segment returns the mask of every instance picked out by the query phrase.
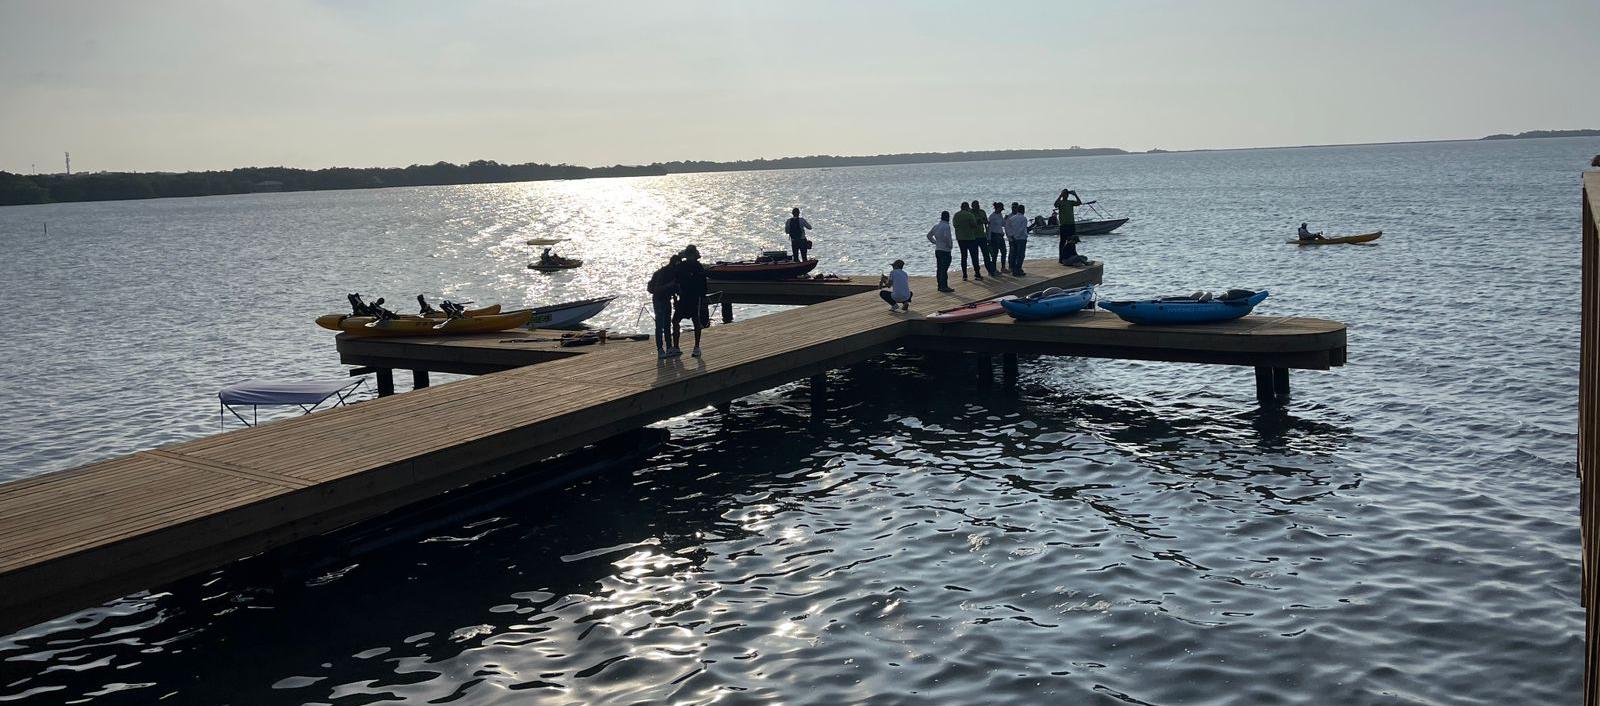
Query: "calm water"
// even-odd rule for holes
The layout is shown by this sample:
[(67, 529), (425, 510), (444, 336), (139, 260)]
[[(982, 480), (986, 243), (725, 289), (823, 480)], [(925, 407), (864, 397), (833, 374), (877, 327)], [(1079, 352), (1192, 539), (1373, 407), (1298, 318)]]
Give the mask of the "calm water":
[[(730, 419), (709, 411), (666, 421), (674, 440), (648, 461), (312, 574), (259, 572), (249, 562), (0, 639), (0, 702), (29, 704), (528, 703), (1506, 704), (1575, 702), (1582, 668), (1575, 464), (1579, 174), (1600, 140), (1568, 139), (1038, 160), (0, 208), (0, 274), (16, 314), (0, 369), (0, 479), (21, 478), (216, 431), (215, 389), (245, 377), (342, 377), (329, 334), (309, 323), (353, 289), (405, 301), (417, 293), (513, 304), (622, 293), (599, 323), (640, 331), (641, 282), (655, 261), (688, 241), (723, 259), (777, 244), (787, 207), (806, 207), (827, 271), (876, 274), (895, 256), (930, 274), (933, 259), (921, 239), (939, 209), (973, 197), (1043, 206), (1066, 183), (1135, 220), (1116, 235), (1088, 239), (1083, 251), (1106, 262), (1107, 296), (1243, 287), (1272, 289), (1259, 314), (1326, 316), (1351, 323), (1350, 366), (1330, 372), (1295, 372), (1295, 402), (1283, 417), (1256, 412), (1249, 369), (1069, 359), (1024, 359), (1021, 388), (975, 387), (969, 371), (914, 356), (889, 356), (833, 375), (827, 416), (813, 417), (803, 388), (780, 388), (740, 401)], [(527, 237), (566, 235), (585, 268), (549, 277), (526, 271)], [(1331, 232), (1386, 231), (1375, 247), (1295, 248), (1281, 243), (1302, 219)]]

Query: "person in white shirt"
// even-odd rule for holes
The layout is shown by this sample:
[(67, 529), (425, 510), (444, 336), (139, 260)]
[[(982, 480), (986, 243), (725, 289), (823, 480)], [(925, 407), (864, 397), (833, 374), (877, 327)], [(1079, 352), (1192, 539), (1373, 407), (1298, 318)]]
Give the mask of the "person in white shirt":
[(1009, 241), (1010, 255), (1009, 267), (1013, 276), (1024, 276), (1023, 267), (1028, 239), (1028, 230), (1029, 224), (1023, 204), (1015, 203), (1012, 206), (1012, 213), (1005, 219), (1004, 226), (1006, 237)]
[(949, 286), (948, 272), (952, 262), (953, 234), (950, 211), (942, 211), (939, 222), (934, 225), (927, 235), (927, 240), (935, 246), (937, 290), (941, 292), (954, 292)]
[(897, 259), (891, 265), (892, 269), (889, 275), (890, 289), (879, 291), (880, 297), (889, 304), (890, 310), (895, 311), (897, 307), (909, 312), (909, 303), (912, 298), (908, 275), (904, 270), (904, 260)]
[(1009, 272), (1008, 250), (1004, 228), (1005, 215), (1003, 211), (1004, 205), (1000, 202), (993, 202), (993, 211), (988, 217), (988, 223), (987, 232), (990, 246), (989, 251), (990, 259), (997, 264), (1001, 273)]

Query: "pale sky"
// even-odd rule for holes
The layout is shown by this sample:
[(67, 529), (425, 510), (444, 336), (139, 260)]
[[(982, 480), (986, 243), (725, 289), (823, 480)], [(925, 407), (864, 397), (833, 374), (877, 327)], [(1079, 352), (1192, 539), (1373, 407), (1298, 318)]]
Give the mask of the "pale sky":
[(1599, 128), (1600, 0), (1315, 2), (1300, 0), (1024, 2), (590, 0), (586, 2), (219, 0), (0, 0), (0, 170), (60, 172), (63, 151), (72, 151), (74, 170), (188, 170), (259, 166), (386, 166), (481, 159), (598, 165), (676, 160), (1080, 146), (1182, 149), (1467, 138), (1533, 129)]

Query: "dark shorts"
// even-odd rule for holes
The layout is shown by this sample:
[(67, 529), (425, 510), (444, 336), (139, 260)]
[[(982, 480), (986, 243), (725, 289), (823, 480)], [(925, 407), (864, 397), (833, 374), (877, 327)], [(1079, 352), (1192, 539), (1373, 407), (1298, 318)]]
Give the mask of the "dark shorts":
[(691, 320), (697, 327), (708, 327), (710, 320), (708, 306), (704, 297), (680, 297), (674, 310), (673, 315), (673, 321)]

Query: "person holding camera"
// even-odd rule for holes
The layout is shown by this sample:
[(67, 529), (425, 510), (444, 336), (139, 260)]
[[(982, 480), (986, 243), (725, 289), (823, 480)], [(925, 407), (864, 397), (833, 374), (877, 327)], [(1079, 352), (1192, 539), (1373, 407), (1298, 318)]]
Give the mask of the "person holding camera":
[(812, 230), (812, 225), (805, 219), (801, 215), (800, 209), (796, 207), (791, 210), (792, 216), (786, 221), (785, 230), (790, 240), (792, 258), (799, 263), (806, 260), (811, 243), (806, 236), (806, 231)]

